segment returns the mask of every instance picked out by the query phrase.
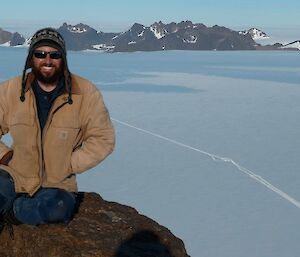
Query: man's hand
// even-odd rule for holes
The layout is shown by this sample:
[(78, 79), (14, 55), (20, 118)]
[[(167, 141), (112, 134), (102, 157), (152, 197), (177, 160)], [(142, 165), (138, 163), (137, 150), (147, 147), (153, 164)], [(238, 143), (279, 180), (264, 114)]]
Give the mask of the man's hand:
[(7, 152), (0, 161), (0, 164), (6, 165), (6, 167), (12, 158), (13, 156), (13, 152), (12, 150), (8, 152)]

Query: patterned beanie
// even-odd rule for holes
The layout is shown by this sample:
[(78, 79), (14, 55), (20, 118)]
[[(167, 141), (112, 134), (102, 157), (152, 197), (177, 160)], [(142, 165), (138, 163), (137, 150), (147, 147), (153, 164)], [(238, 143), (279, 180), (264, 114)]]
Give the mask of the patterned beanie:
[(66, 47), (65, 42), (61, 34), (56, 30), (52, 28), (44, 28), (39, 30), (33, 35), (31, 39), (27, 57), (26, 60), (22, 78), (22, 86), (20, 99), (23, 103), (25, 101), (25, 97), (26, 83), (27, 79), (26, 72), (31, 66), (31, 62), (33, 55), (35, 49), (42, 46), (47, 46), (52, 47), (56, 49), (62, 53), (62, 57), (63, 61), (64, 69), (65, 82), (66, 88), (69, 94), (68, 101), (69, 105), (73, 103), (71, 95), (71, 74), (68, 68), (66, 55), (67, 55)]

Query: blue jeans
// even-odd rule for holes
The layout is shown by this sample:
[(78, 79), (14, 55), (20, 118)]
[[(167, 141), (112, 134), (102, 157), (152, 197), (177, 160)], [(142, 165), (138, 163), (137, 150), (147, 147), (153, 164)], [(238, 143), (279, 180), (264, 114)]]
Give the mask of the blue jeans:
[(75, 194), (66, 191), (62, 189), (54, 188), (42, 188), (35, 194), (31, 197), (26, 194), (16, 194), (13, 180), (8, 173), (0, 169), (0, 213), (4, 213), (12, 208), (15, 218), (22, 223), (26, 224), (35, 225), (53, 223), (66, 223), (70, 221), (73, 215), (75, 204)]

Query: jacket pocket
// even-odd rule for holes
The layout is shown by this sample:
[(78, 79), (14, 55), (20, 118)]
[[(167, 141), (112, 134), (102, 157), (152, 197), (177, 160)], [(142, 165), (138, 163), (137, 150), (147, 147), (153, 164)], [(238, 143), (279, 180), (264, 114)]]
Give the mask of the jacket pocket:
[(23, 177), (26, 178), (38, 177), (39, 167), (38, 161), (39, 159), (37, 149), (34, 145), (36, 144), (37, 136), (37, 130), (34, 124), (34, 117), (29, 113), (22, 112), (18, 112), (13, 114), (9, 122), (9, 131), (13, 140), (13, 144), (12, 146), (13, 152), (13, 156), (8, 165), (18, 174)]
[(34, 117), (31, 115), (27, 113), (15, 113), (10, 120), (9, 126), (9, 130), (14, 143), (14, 145), (24, 145), (31, 144), (36, 141), (36, 133), (35, 135), (36, 130), (32, 127), (34, 127)]
[[(52, 119), (51, 126), (57, 128), (73, 128), (75, 129), (80, 127), (79, 123), (78, 112), (77, 114), (74, 110), (70, 110), (67, 112), (56, 112)], [(66, 108), (69, 106), (65, 107)]]
[(29, 178), (38, 177), (38, 173), (39, 171), (37, 157), (37, 152), (34, 152), (34, 148), (29, 145), (16, 145), (14, 148), (14, 153), (12, 158), (8, 165), (11, 168), (18, 174), (25, 178)]
[(26, 113), (18, 112), (20, 113), (15, 113), (10, 120), (10, 124), (11, 126), (22, 125), (33, 126), (33, 122), (34, 122), (33, 116), (27, 113)]

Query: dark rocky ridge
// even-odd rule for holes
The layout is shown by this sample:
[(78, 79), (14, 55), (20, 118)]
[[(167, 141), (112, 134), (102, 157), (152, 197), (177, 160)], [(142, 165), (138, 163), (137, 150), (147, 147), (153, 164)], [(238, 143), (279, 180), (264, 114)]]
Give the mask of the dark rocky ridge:
[(106, 42), (106, 45), (115, 47), (110, 51), (117, 52), (149, 51), (170, 50), (255, 50), (257, 43), (252, 39), (250, 35), (242, 35), (236, 31), (231, 30), (227, 28), (218, 26), (207, 27), (203, 24), (194, 24), (190, 21), (183, 21), (179, 23), (175, 23), (165, 24), (161, 22), (155, 23), (149, 27), (145, 27), (144, 25), (135, 23), (129, 30), (114, 37), (110, 42)]
[[(94, 29), (87, 25), (81, 23), (74, 26), (65, 23), (57, 29), (65, 39), (68, 50), (78, 50), (95, 49), (113, 52), (155, 51), (166, 50), (255, 50), (256, 42), (248, 35), (242, 35), (237, 32), (224, 27), (217, 26), (207, 27), (203, 24), (198, 23), (194, 24), (190, 21), (183, 21), (179, 23), (173, 22), (169, 24), (165, 24), (161, 22), (156, 22), (148, 27), (136, 23), (127, 31), (120, 33), (105, 33)], [(11, 46), (22, 44), (26, 40), (20, 35), (15, 35), (12, 42), (12, 36), (3, 31), (3, 36), (2, 44), (11, 40)]]
[(137, 213), (135, 209), (116, 203), (104, 201), (100, 196), (94, 193), (82, 193), (79, 195), (82, 199), (78, 211), (73, 220), (67, 225), (60, 224), (42, 225), (37, 227), (26, 225), (13, 226), (14, 234), (13, 241), (10, 236), (9, 230), (6, 226), (0, 236), (0, 256), (11, 257), (84, 257), (148, 257), (152, 256), (159, 257), (189, 257), (185, 250), (183, 242), (172, 234), (169, 230), (150, 219)]
[[(251, 35), (255, 32), (260, 34), (260, 36), (265, 35), (263, 32), (253, 28), (248, 31), (241, 32), (232, 30), (228, 28), (216, 25), (211, 27), (208, 27), (200, 23), (193, 23), (190, 21), (184, 21), (177, 23), (173, 22), (166, 25), (160, 21), (154, 23), (149, 27), (136, 23), (128, 30), (120, 33), (107, 33), (96, 30), (87, 25), (81, 23), (73, 26), (66, 23), (59, 27), (58, 31), (62, 34), (65, 39), (68, 50), (100, 50), (108, 52), (124, 52), (147, 51), (176, 50), (285, 50), (298, 49), (297, 47), (285, 49), (278, 44), (263, 46), (254, 41)], [(10, 46), (22, 45), (25, 41), (24, 37), (17, 33), (13, 34), (9, 32), (0, 29), (0, 45), (10, 41)]]

